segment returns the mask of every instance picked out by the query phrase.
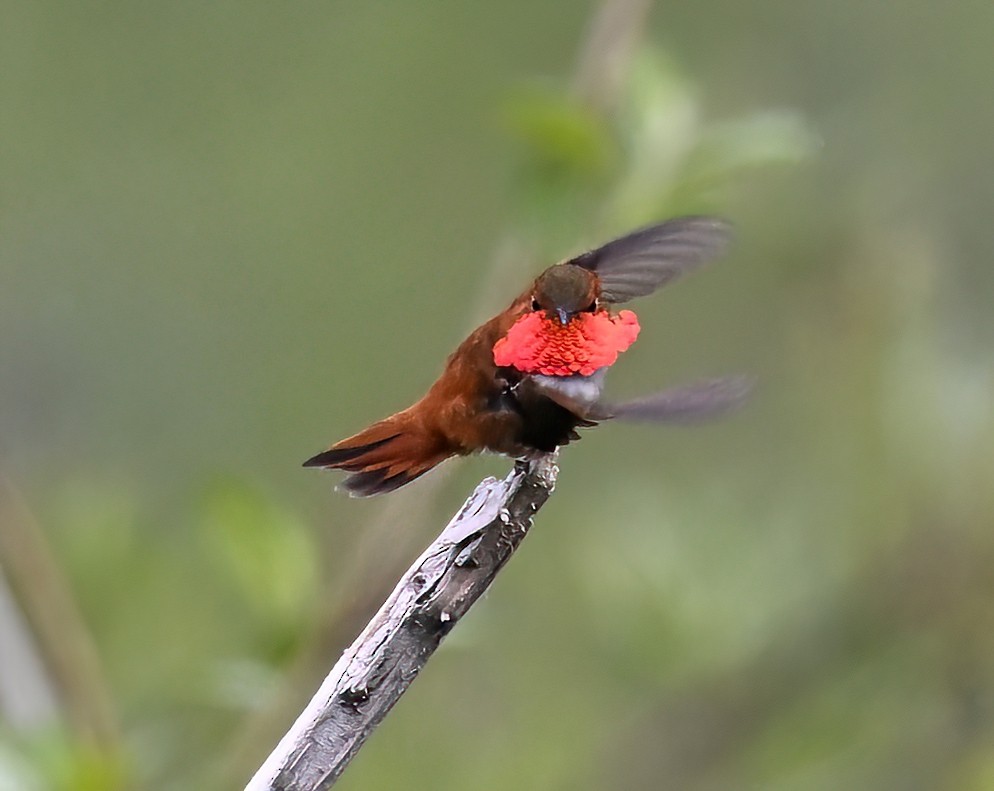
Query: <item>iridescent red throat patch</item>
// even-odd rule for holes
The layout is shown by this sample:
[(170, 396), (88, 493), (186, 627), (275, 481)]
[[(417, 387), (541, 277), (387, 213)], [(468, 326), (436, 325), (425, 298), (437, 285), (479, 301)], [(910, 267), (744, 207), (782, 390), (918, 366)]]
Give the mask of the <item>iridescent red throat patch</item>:
[(594, 313), (579, 313), (564, 327), (557, 318), (550, 319), (543, 311), (531, 312), (518, 319), (505, 336), (496, 343), (493, 350), (495, 364), (500, 367), (511, 366), (524, 373), (563, 376), (577, 374), (589, 376), (599, 369), (613, 364), (620, 353), (626, 350), (636, 339), (640, 329), (636, 315), (632, 311), (623, 310), (613, 317), (605, 309)]

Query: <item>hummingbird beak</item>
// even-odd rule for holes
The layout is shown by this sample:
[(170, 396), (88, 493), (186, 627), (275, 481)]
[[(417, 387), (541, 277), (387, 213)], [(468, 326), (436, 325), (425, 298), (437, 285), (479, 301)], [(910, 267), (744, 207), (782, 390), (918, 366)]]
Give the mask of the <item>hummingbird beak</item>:
[(563, 308), (559, 307), (561, 308), (556, 308), (556, 312), (560, 321), (561, 325), (566, 326), (568, 323), (571, 317), (569, 312)]

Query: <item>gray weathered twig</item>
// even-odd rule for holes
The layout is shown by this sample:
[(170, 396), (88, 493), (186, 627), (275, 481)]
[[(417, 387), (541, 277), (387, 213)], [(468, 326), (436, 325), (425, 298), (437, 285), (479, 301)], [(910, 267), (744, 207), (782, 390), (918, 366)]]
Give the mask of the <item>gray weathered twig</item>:
[(320, 791), (331, 786), (366, 739), (400, 697), (446, 635), (487, 588), (529, 530), (535, 512), (545, 503), (555, 484), (558, 473), (555, 454), (518, 464), (506, 480), (485, 479), (450, 523), (407, 572), (376, 615), (338, 661), (304, 711), (246, 787), (246, 791)]

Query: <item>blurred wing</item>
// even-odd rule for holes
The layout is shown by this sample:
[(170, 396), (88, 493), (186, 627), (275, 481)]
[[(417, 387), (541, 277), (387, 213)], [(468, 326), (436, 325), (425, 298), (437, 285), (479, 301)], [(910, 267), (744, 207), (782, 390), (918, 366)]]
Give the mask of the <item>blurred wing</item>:
[(636, 231), (574, 258), (567, 262), (596, 272), (600, 279), (602, 299), (610, 303), (619, 303), (648, 294), (719, 256), (727, 249), (733, 231), (729, 223), (716, 217), (702, 216), (689, 216), (674, 219)]
[(684, 424), (703, 421), (729, 413), (745, 404), (754, 386), (752, 377), (740, 375), (702, 381), (661, 391), (647, 396), (618, 404), (605, 405), (600, 408), (616, 419)]
[(726, 414), (739, 408), (746, 402), (753, 388), (754, 380), (750, 377), (740, 375), (701, 381), (687, 385), (668, 389), (633, 400), (616, 404), (589, 401), (566, 387), (557, 386), (549, 381), (554, 377), (544, 377), (531, 383), (539, 393), (555, 402), (589, 424), (610, 419), (684, 424), (700, 422)]

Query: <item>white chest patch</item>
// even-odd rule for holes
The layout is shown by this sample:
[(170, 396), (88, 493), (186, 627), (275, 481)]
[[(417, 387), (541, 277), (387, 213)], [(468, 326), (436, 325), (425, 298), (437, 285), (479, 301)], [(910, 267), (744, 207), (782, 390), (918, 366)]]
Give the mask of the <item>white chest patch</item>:
[(543, 388), (560, 392), (568, 399), (586, 405), (591, 405), (599, 402), (607, 370), (605, 366), (588, 376), (577, 374), (566, 376), (533, 375), (533, 379)]

